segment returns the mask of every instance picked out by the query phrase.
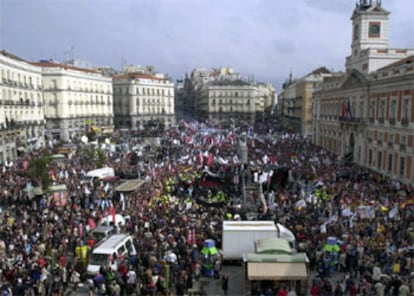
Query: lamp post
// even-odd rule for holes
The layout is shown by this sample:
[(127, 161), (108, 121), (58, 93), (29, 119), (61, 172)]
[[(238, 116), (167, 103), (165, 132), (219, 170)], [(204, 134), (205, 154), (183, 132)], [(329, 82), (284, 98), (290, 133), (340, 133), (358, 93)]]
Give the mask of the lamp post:
[(247, 137), (246, 133), (242, 133), (244, 134), (244, 139), (238, 141), (237, 153), (239, 154), (241, 161), (242, 159), (242, 164), (240, 169), (240, 173), (242, 180), (242, 191), (243, 203), (243, 207), (246, 208), (247, 200), (246, 194), (245, 173), (247, 167), (248, 161)]

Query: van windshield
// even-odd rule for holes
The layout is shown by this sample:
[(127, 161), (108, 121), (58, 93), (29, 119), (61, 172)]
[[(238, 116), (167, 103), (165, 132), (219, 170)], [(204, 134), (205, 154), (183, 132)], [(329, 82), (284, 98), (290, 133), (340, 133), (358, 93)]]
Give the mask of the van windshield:
[(109, 255), (108, 254), (104, 254), (92, 253), (89, 259), (89, 264), (94, 265), (105, 265), (107, 264), (109, 259)]
[(93, 178), (93, 176), (84, 175), (82, 178), (82, 181), (85, 182), (90, 182)]
[(97, 241), (99, 242), (100, 241), (107, 237), (106, 233), (104, 232), (93, 232), (93, 236), (96, 240)]

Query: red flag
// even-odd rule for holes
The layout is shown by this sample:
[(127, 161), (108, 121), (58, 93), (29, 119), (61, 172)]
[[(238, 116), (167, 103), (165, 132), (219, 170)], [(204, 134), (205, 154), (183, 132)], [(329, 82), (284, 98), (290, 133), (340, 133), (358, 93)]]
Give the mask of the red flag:
[(192, 245), (193, 244), (192, 237), (192, 232), (189, 228), (188, 230), (187, 237), (187, 243), (188, 245)]
[(82, 239), (84, 235), (84, 228), (82, 223), (79, 223), (79, 235)]
[(193, 145), (193, 139), (194, 141), (193, 137), (189, 136), (186, 136), (186, 143), (191, 145), (192, 143)]
[(24, 160), (22, 164), (23, 168), (23, 172), (26, 173), (28, 169), (28, 161), (26, 160)]
[(51, 179), (54, 181), (56, 181), (56, 174), (53, 168), (52, 168), (50, 172), (51, 175)]
[(196, 234), (195, 229), (188, 229), (187, 238), (187, 243), (188, 245), (192, 245), (196, 243)]
[(92, 229), (96, 228), (96, 224), (93, 218), (90, 217), (88, 220), (88, 223), (90, 227), (90, 229)]
[(110, 209), (110, 213), (112, 216), (112, 221), (114, 224), (115, 226), (116, 224), (116, 210), (113, 206), (111, 202)]
[(210, 152), (208, 156), (207, 162), (207, 166), (211, 166), (213, 163), (213, 161), (214, 157), (212, 153)]
[(201, 150), (199, 154), (200, 165), (203, 165), (204, 162), (204, 158), (203, 153)]

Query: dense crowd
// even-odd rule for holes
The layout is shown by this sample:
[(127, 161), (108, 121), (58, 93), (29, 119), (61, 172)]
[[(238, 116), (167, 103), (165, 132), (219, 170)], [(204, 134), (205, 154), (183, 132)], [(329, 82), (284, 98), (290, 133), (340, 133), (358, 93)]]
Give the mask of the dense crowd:
[[(24, 162), (43, 155), (46, 151), (34, 151), (1, 168), (0, 189), (0, 201), (3, 209), (0, 230), (0, 288), (3, 295), (61, 295), (78, 287), (80, 283), (90, 285), (90, 295), (168, 295), (185, 295), (200, 275), (202, 256), (200, 252), (206, 239), (212, 239), (221, 247), (221, 221), (235, 217), (248, 218), (243, 208), (234, 206), (241, 198), (241, 178), (245, 178), (247, 184), (260, 184), (260, 175), (273, 168), (285, 168), (289, 173), (287, 182), (274, 184), (270, 181), (262, 182), (263, 192), (259, 198), (252, 197), (248, 199), (258, 210), (254, 219), (272, 219), (285, 225), (296, 233), (298, 251), (307, 251), (313, 275), (309, 289), (310, 295), (414, 295), (412, 248), (411, 202), (414, 198), (412, 187), (356, 166), (341, 164), (336, 157), (298, 136), (274, 130), (271, 121), (247, 128), (236, 125), (228, 129), (213, 124), (181, 121), (179, 125), (166, 129), (162, 136), (160, 147), (131, 160), (130, 151), (105, 151), (106, 165), (114, 168), (118, 172), (134, 172), (147, 183), (137, 191), (121, 194), (115, 190), (117, 183), (80, 184), (80, 179), (84, 173), (97, 167), (95, 163), (75, 153), (69, 158), (50, 163), (51, 180), (56, 184), (65, 184), (69, 190), (65, 205), (54, 203), (46, 193), (34, 195), (31, 191), (36, 182), (21, 170)], [(86, 276), (84, 259), (77, 256), (76, 249), (85, 246), (89, 248), (89, 230), (114, 212), (130, 217), (124, 225), (114, 225), (118, 233), (131, 233), (136, 251), (121, 261), (116, 272), (104, 265), (91, 279)], [(223, 206), (217, 207), (200, 202), (200, 193), (191, 184), (194, 179), (183, 181), (181, 176), (189, 172), (198, 177), (206, 175), (225, 178), (230, 190), (225, 192), (228, 198)], [(249, 159), (246, 169), (235, 149), (239, 137), (246, 139)], [(130, 147), (140, 144), (141, 137), (123, 132), (114, 134), (114, 141), (128, 143)], [(265, 295), (283, 295), (282, 286), (276, 285), (261, 288), (257, 293)], [(338, 248), (327, 249), (328, 240), (333, 238)], [(47, 150), (48, 155), (56, 152), (56, 146), (50, 145)], [(221, 261), (217, 259), (214, 270), (219, 272)], [(84, 144), (75, 142), (79, 149)]]

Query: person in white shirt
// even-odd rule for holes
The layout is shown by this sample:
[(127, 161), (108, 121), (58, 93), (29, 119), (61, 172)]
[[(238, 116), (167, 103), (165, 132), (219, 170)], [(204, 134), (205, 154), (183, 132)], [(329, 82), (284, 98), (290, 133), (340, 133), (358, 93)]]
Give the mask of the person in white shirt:
[(401, 296), (408, 296), (410, 294), (410, 290), (406, 282), (403, 282), (401, 286), (399, 287), (399, 291), (398, 295)]
[(378, 282), (374, 285), (376, 293), (377, 296), (384, 296), (385, 291), (385, 287), (383, 283), (380, 281)]
[(136, 289), (137, 281), (137, 277), (136, 273), (132, 268), (132, 266), (131, 266), (127, 274), (127, 292), (129, 293), (133, 293)]

